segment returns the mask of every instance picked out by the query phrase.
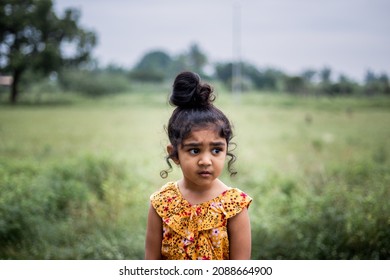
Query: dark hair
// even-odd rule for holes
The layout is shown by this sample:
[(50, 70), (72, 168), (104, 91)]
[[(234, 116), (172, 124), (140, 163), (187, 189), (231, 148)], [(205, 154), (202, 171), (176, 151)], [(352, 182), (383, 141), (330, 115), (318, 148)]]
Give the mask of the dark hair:
[(170, 169), (159, 172), (162, 178), (166, 178), (172, 169), (170, 159), (178, 159), (178, 149), (184, 139), (190, 134), (193, 129), (212, 127), (216, 129), (219, 133), (220, 137), (225, 138), (228, 146), (227, 156), (231, 157), (228, 163), (228, 170), (231, 176), (238, 173), (231, 167), (237, 157), (231, 153), (229, 149), (229, 145), (234, 144), (230, 142), (233, 137), (232, 127), (229, 120), (222, 111), (215, 107), (212, 103), (215, 99), (212, 87), (206, 83), (202, 83), (198, 74), (191, 72), (183, 72), (178, 74), (174, 81), (173, 88), (169, 101), (171, 105), (176, 107), (170, 118), (166, 129), (170, 142), (173, 147), (172, 152), (165, 158)]

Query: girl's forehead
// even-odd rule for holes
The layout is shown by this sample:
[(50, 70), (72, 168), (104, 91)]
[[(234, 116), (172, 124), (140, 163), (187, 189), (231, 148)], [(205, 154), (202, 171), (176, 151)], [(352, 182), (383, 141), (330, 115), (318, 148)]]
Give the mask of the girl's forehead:
[(225, 138), (221, 137), (216, 129), (212, 127), (208, 127), (210, 128), (205, 128), (193, 129), (183, 141), (184, 142), (196, 141), (197, 142), (210, 142), (221, 141), (226, 142)]

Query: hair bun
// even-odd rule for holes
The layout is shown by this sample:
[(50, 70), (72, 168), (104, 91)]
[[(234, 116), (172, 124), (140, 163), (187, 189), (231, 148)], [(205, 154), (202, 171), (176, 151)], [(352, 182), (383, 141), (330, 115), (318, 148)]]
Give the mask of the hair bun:
[(211, 105), (215, 98), (215, 97), (212, 93), (212, 89), (210, 85), (201, 83), (200, 75), (192, 72), (183, 72), (178, 74), (174, 81), (172, 93), (169, 100), (170, 104), (179, 107), (187, 108), (200, 107), (205, 107)]

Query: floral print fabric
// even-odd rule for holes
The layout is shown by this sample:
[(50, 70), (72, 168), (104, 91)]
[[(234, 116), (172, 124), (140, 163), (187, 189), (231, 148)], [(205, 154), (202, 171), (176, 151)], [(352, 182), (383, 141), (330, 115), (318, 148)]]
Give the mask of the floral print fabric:
[(163, 186), (161, 190), (155, 193), (151, 197), (151, 203), (154, 208), (163, 221), (163, 236), (161, 252), (163, 259), (177, 260), (198, 259), (209, 259), (216, 260), (229, 259), (229, 243), (227, 229), (228, 219), (241, 212), (244, 207), (249, 207), (252, 200), (247, 194), (236, 188), (228, 189), (212, 200), (196, 205), (192, 205), (183, 198), (175, 182), (170, 182)]

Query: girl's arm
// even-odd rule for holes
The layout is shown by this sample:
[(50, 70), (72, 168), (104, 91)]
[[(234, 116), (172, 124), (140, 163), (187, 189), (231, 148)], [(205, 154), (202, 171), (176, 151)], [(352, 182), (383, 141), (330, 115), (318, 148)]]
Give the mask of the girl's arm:
[(247, 208), (243, 208), (241, 212), (228, 220), (228, 233), (229, 237), (230, 257), (231, 260), (247, 260), (251, 258), (251, 232), (250, 221)]
[(161, 259), (161, 255), (162, 233), (162, 221), (160, 216), (156, 212), (154, 208), (150, 205), (147, 224), (146, 238), (145, 247), (145, 260), (157, 260)]

